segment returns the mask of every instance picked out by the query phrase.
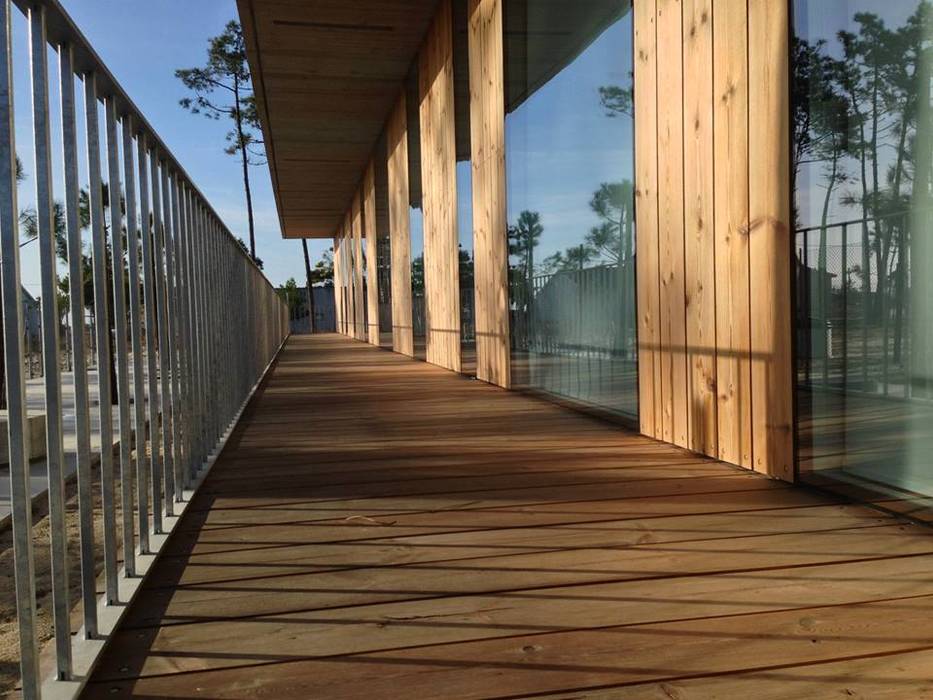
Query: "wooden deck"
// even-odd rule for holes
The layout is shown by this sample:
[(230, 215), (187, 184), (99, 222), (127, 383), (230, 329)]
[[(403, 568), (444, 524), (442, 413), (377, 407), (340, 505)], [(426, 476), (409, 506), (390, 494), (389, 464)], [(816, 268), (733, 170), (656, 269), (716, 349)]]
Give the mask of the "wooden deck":
[(87, 688), (86, 697), (283, 698), (661, 698), (933, 698), (933, 531), (698, 457), (548, 403), (493, 387), (334, 335), (293, 337), (198, 495)]

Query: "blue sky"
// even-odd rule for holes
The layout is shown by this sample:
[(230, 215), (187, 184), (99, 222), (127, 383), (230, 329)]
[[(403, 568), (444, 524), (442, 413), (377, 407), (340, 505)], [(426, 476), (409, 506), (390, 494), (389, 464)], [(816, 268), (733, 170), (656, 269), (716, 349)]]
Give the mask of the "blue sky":
[[(174, 75), (175, 69), (200, 65), (205, 61), (207, 39), (221, 32), (225, 23), (237, 16), (234, 0), (160, 0), (153, 2), (138, 0), (60, 0), (112, 72), (230, 228), (237, 235), (248, 240), (247, 218), (239, 160), (223, 153), (225, 125), (185, 112), (177, 103), (187, 92)], [(299, 240), (282, 241), (267, 166), (251, 167), (258, 256), (264, 260), (266, 276), (276, 285), (291, 277), (304, 280), (304, 264)], [(28, 78), (25, 21), (16, 11), (14, 62), (18, 82), (16, 86), (17, 149), (29, 175), (33, 171), (29, 95), (25, 85)], [(23, 283), (32, 293), (38, 293), (39, 275), (34, 243), (23, 248)], [(58, 137), (58, 90), (53, 90), (50, 96), (53, 115), (53, 141)], [(30, 178), (21, 189), (20, 205), (31, 205), (33, 183)], [(311, 241), (313, 263), (330, 242)], [(54, 55), (49, 55), (52, 80), (57, 80)], [(83, 108), (79, 83), (77, 95), (79, 109)], [(61, 188), (56, 189), (56, 199), (61, 199)]]
[(581, 244), (590, 228), (601, 223), (588, 204), (600, 184), (633, 179), (634, 139), (631, 118), (609, 117), (600, 102), (599, 87), (609, 85), (630, 87), (632, 64), (632, 14), (628, 12), (604, 31), (578, 56), (506, 118), (506, 136), (509, 222), (514, 223), (522, 210), (528, 209), (539, 212), (544, 232), (535, 255), (539, 261), (552, 254)]

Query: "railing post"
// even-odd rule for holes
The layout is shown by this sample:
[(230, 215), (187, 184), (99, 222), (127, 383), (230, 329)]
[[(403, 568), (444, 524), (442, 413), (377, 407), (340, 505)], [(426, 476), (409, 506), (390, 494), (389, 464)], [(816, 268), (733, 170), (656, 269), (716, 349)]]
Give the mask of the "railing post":
[(157, 339), (158, 346), (161, 425), (162, 463), (164, 483), (164, 507), (166, 516), (174, 515), (175, 488), (173, 455), (171, 437), (172, 433), (171, 352), (169, 346), (170, 324), (167, 311), (168, 301), (166, 290), (166, 275), (163, 255), (168, 224), (165, 205), (166, 166), (160, 160), (157, 152), (153, 149), (150, 162), (151, 168), (151, 182), (154, 222), (152, 236), (153, 258), (153, 274), (155, 285), (157, 321)]
[(146, 422), (145, 367), (143, 359), (143, 336), (139, 262), (140, 257), (139, 230), (137, 219), (137, 196), (133, 154), (133, 122), (131, 116), (127, 115), (122, 119), (128, 266), (129, 272), (129, 307), (131, 346), (133, 359), (134, 439), (137, 492), (137, 519), (139, 531), (140, 552), (146, 554), (150, 552), (149, 531), (149, 463), (146, 451)]
[(185, 477), (182, 426), (184, 418), (182, 392), (183, 343), (181, 337), (181, 330), (184, 324), (179, 301), (179, 290), (177, 256), (177, 242), (180, 235), (179, 192), (179, 185), (176, 175), (172, 174), (167, 180), (170, 196), (166, 195), (166, 201), (169, 207), (171, 224), (170, 231), (167, 227), (165, 239), (167, 292), (169, 300), (169, 314), (171, 329), (169, 346), (171, 351), (171, 384), (173, 401), (172, 406), (172, 442), (174, 450), (173, 459), (176, 503), (183, 501), (183, 491), (188, 485)]
[(103, 211), (100, 148), (96, 75), (92, 72), (84, 74), (85, 118), (87, 137), (89, 188), (88, 196), (90, 215), (97, 362), (100, 445), (100, 472), (103, 519), (103, 548), (107, 604), (117, 603), (116, 532), (113, 459), (111, 363), (109, 310), (110, 284), (108, 273), (106, 235)]
[(26, 418), (26, 403), (23, 358), (23, 324), (20, 274), (13, 89), (11, 50), (11, 0), (0, 0), (0, 51), (4, 57), (0, 77), (0, 284), (2, 288), (8, 434), (16, 605), (19, 629), (23, 694), (25, 698), (38, 698), (40, 693), (36, 631), (36, 603), (28, 458), (25, 452)]
[(183, 187), (183, 235), (178, 243), (181, 252), (182, 298), (186, 352), (185, 381), (185, 451), (187, 463), (187, 478), (190, 483), (195, 477), (198, 465), (196, 461), (196, 429), (194, 404), (196, 375), (197, 343), (195, 324), (195, 314), (191, 254), (191, 241), (194, 223), (194, 192), (187, 187)]
[(76, 427), (76, 456), (77, 470), (83, 618), (85, 639), (94, 639), (97, 635), (96, 585), (91, 455), (90, 440), (90, 409), (89, 405), (83, 292), (86, 281), (84, 277), (84, 262), (79, 211), (78, 154), (72, 46), (59, 46), (64, 177), (64, 196), (70, 290), (82, 290), (69, 293)]
[(55, 218), (52, 188), (52, 171), (49, 114), (49, 91), (47, 57), (48, 48), (44, 8), (32, 8), (29, 13), (36, 191), (36, 217), (40, 261), (43, 366), (46, 420), (46, 453), (50, 533), (50, 554), (57, 677), (66, 679), (72, 672), (70, 605), (67, 546), (68, 542), (64, 492), (64, 453), (62, 411), (62, 382), (59, 355), (59, 337), (58, 286), (54, 224)]
[(123, 219), (121, 203), (122, 193), (115, 99), (111, 96), (105, 100), (105, 122), (108, 168), (108, 183), (110, 199), (110, 222), (112, 257), (114, 332), (116, 362), (120, 456), (121, 502), (121, 525), (125, 576), (135, 575), (135, 555), (133, 479), (131, 448), (133, 426), (130, 410), (129, 360), (127, 322), (126, 284), (124, 270)]
[(157, 341), (154, 274), (156, 269), (153, 261), (152, 224), (150, 217), (149, 194), (149, 177), (147, 168), (148, 150), (145, 133), (141, 133), (137, 136), (142, 249), (144, 301), (146, 324), (146, 345), (149, 429), (151, 493), (153, 533), (163, 533), (162, 514), (162, 464), (159, 452), (160, 419), (159, 407)]

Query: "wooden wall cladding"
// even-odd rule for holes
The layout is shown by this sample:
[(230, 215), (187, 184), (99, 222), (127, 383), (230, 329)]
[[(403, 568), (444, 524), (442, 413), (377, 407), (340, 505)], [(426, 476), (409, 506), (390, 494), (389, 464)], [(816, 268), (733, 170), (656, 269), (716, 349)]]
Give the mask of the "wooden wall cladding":
[(379, 331), (379, 281), (377, 255), (376, 198), (375, 185), (375, 166), (371, 159), (364, 174), (361, 197), (363, 210), (363, 234), (365, 242), (365, 253), (367, 274), (366, 283), (368, 341), (372, 344), (378, 346), (380, 342)]
[(473, 203), (476, 363), (477, 378), (507, 388), (511, 383), (509, 320), (505, 154), (502, 0), (469, 0), (468, 16), (471, 141)]
[[(645, 434), (661, 440), (661, 358), (659, 337), (660, 287), (658, 280), (658, 163), (656, 147), (657, 139), (657, 73), (656, 0), (640, 0), (634, 4), (634, 41), (635, 47), (634, 94), (638, 96), (634, 102), (634, 119), (636, 150), (635, 186), (636, 212), (636, 240), (638, 321), (639, 411), (640, 431)], [(655, 272), (642, 274), (642, 269)]]
[(403, 91), (389, 117), (386, 127), (389, 227), (391, 258), (391, 283), (393, 351), (410, 356), (414, 356), (412, 316), (411, 277), (408, 162), (408, 146), (405, 96)]
[(364, 262), (362, 246), (362, 211), (359, 191), (352, 199), (350, 218), (350, 234), (352, 238), (353, 263), (354, 337), (360, 340), (367, 340), (368, 336), (365, 314), (364, 291)]
[(344, 335), (352, 336), (352, 299), (350, 253), (346, 229), (346, 222), (345, 218), (338, 233), (339, 243), (340, 298), (341, 306), (341, 330)]
[(749, 182), (749, 238), (751, 317), (751, 337), (753, 468), (789, 480), (794, 478), (792, 421), (793, 381), (791, 338), (791, 252), (789, 60), (789, 9), (787, 3), (770, 0), (749, 0), (748, 10), (749, 38), (749, 124), (749, 159), (752, 177)]
[(787, 480), (793, 480), (791, 342), (788, 48), (789, 26), (786, 3), (763, 0), (641, 0), (635, 3), (635, 103), (638, 259), (640, 425), (644, 434)]
[(426, 320), (426, 358), (428, 362), (459, 372), (461, 367), (460, 313), (457, 214), (456, 151), (454, 108), (453, 46), (451, 0), (441, 0), (419, 54), (419, 107), (421, 142), (421, 172), (424, 231), (424, 265)]
[(344, 334), (344, 322), (342, 290), (341, 257), (341, 239), (339, 232), (333, 239), (333, 258), (335, 307), (336, 329), (338, 333)]

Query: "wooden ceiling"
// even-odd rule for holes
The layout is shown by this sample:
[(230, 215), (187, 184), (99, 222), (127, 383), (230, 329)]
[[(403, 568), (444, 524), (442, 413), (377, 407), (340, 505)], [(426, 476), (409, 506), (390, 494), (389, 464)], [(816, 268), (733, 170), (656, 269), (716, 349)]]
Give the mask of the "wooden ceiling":
[(352, 200), (389, 112), (399, 94), (436, 7), (436, 0), (237, 0), (246, 41), (283, 237), (289, 238), (333, 236)]

